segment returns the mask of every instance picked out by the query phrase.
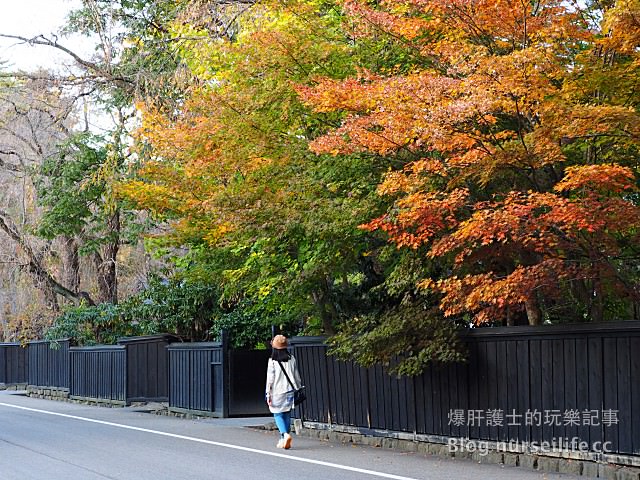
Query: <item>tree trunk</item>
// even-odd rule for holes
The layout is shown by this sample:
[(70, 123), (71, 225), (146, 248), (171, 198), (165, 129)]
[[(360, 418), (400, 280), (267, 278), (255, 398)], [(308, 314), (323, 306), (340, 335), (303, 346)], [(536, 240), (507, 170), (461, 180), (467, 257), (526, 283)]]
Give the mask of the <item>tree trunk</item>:
[(590, 315), (590, 321), (595, 322), (602, 322), (604, 318), (604, 314), (603, 291), (601, 283), (599, 278), (595, 278), (593, 282), (593, 291), (591, 296)]
[(328, 283), (325, 278), (325, 282), (321, 283), (320, 288), (312, 293), (313, 301), (317, 308), (322, 324), (324, 333), (331, 336), (335, 334), (335, 328), (334, 324), (336, 311), (329, 297), (328, 287)]
[(60, 308), (56, 293), (46, 281), (42, 281), (39, 289), (43, 292), (45, 300), (46, 306), (49, 310), (56, 313), (60, 311)]
[(505, 322), (506, 326), (514, 326), (515, 324), (513, 316), (511, 313), (510, 309), (507, 307), (506, 313), (506, 317)]
[(99, 302), (116, 304), (118, 300), (117, 269), (117, 255), (119, 250), (120, 238), (120, 220), (119, 209), (112, 214), (108, 222), (109, 232), (109, 240), (102, 250), (104, 255), (94, 254), (94, 261), (97, 272), (97, 280), (99, 295)]
[(537, 302), (537, 300), (534, 293), (531, 293), (525, 302), (525, 307), (527, 315), (529, 325), (542, 325), (542, 314)]
[(66, 237), (62, 237), (63, 249), (63, 284), (70, 290), (74, 292), (78, 292), (80, 284), (80, 266), (78, 250), (78, 244), (74, 238)]

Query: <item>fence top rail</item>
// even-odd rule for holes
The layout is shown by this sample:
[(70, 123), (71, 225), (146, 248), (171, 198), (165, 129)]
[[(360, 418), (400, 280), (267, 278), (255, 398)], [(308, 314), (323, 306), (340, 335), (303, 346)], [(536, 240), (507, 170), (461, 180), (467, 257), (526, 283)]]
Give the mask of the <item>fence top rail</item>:
[(461, 338), (481, 338), (486, 337), (490, 338), (501, 337), (519, 337), (583, 335), (593, 334), (598, 335), (614, 335), (634, 333), (640, 334), (640, 321), (633, 320), (617, 322), (560, 324), (552, 325), (499, 327), (474, 328), (461, 332)]
[(71, 338), (61, 338), (63, 339), (47, 340), (33, 340), (28, 342), (29, 345), (34, 344), (46, 344), (59, 343), (63, 343), (70, 342)]
[(158, 341), (177, 342), (181, 342), (181, 338), (175, 335), (169, 334), (154, 334), (156, 335), (151, 335), (131, 337), (122, 337), (117, 340), (118, 344), (143, 343)]
[(320, 345), (324, 346), (326, 343), (327, 337), (321, 336), (296, 336), (290, 338), (290, 344), (294, 347), (298, 345)]
[[(636, 320), (595, 323), (581, 323), (529, 326), (495, 327), (488, 327), (472, 328), (460, 331), (461, 339), (489, 339), (506, 337), (527, 339), (540, 336), (553, 336), (592, 335), (604, 336), (609, 335), (616, 336), (630, 334), (640, 334), (640, 321)], [(319, 336), (297, 336), (290, 339), (291, 346), (326, 346), (327, 337)]]
[(199, 350), (214, 349), (218, 349), (223, 347), (223, 342), (194, 342), (192, 343), (175, 343), (169, 344), (166, 348), (169, 350)]
[(73, 353), (91, 352), (100, 351), (125, 351), (127, 347), (119, 345), (97, 345), (95, 346), (72, 347), (71, 346), (69, 350)]
[(24, 346), (17, 342), (2, 342), (1, 344), (0, 342), (0, 347), (4, 347), (19, 346), (17, 347)]

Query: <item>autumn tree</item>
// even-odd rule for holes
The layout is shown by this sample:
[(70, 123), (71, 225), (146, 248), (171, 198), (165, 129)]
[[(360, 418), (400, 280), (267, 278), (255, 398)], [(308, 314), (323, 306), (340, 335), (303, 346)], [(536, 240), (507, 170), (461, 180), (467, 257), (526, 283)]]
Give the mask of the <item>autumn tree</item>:
[(343, 7), (348, 19), (344, 25), (355, 42), (380, 36), (396, 39), (416, 58), (411, 68), (384, 70), (362, 69), (357, 75), (343, 80), (320, 76), (313, 85), (297, 87), (302, 99), (317, 112), (345, 112), (340, 126), (315, 139), (310, 146), (317, 153), (338, 155), (364, 151), (407, 160), (401, 168), (392, 168), (377, 190), (395, 201), (392, 209), (361, 227), (367, 230), (384, 232), (392, 244), (420, 252), (444, 267), (418, 282), (418, 287), (439, 296), (440, 308), (446, 317), (465, 318), (477, 324), (501, 322), (539, 324), (544, 321), (591, 320), (638, 316), (637, 254), (638, 250), (637, 157), (640, 128), (636, 82), (638, 71), (638, 27), (633, 21), (634, 2), (618, 2), (604, 11), (559, 1), (383, 1), (377, 6), (356, 0), (344, 0)]
[(366, 255), (373, 236), (356, 228), (374, 211), (382, 212), (383, 201), (374, 191), (385, 164), (379, 159), (355, 154), (336, 167), (333, 158), (309, 155), (306, 142), (323, 125), (336, 119), (335, 115), (309, 115), (299, 100), (291, 82), (306, 81), (319, 72), (341, 77), (351, 72), (348, 54), (352, 53), (340, 29), (339, 17), (333, 8), (320, 12), (312, 2), (289, 2), (268, 2), (237, 17), (240, 27), (235, 37), (221, 41), (192, 26), (182, 26), (181, 35), (190, 34), (194, 41), (184, 44), (181, 53), (204, 86), (193, 90), (181, 109), (168, 113), (150, 103), (143, 106), (143, 125), (138, 133), (141, 154), (146, 156), (137, 180), (122, 185), (121, 192), (172, 225), (162, 241), (189, 248), (194, 272), (201, 271), (203, 262), (223, 290), (220, 302), (228, 312), (216, 318), (216, 325), (227, 327), (262, 323), (262, 338), (268, 338), (270, 324), (280, 325), (294, 333), (303, 325), (311, 331), (333, 333), (336, 324), (358, 311), (371, 307), (365, 292), (381, 281), (383, 268)]

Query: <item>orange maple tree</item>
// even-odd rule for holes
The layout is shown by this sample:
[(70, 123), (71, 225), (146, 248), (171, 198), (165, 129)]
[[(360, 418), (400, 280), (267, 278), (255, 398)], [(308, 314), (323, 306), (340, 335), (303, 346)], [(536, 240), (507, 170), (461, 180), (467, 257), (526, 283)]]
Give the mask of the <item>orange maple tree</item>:
[(330, 58), (335, 47), (327, 34), (320, 41), (312, 35), (303, 36), (305, 29), (322, 19), (304, 20), (316, 11), (304, 1), (282, 2), (268, 1), (233, 16), (240, 24), (238, 36), (233, 41), (214, 38), (182, 22), (170, 27), (195, 40), (182, 42), (179, 52), (191, 72), (193, 85), (185, 93), (185, 100), (169, 111), (150, 99), (137, 105), (143, 123), (136, 133), (136, 146), (143, 162), (134, 179), (120, 185), (120, 193), (135, 202), (137, 206), (169, 221), (171, 227), (162, 235), (178, 245), (202, 242), (213, 247), (231, 231), (275, 221), (272, 212), (266, 213), (265, 205), (286, 204), (290, 200), (280, 187), (288, 181), (275, 177), (270, 170), (286, 165), (304, 149), (302, 136), (305, 126), (299, 99), (291, 86), (291, 78), (306, 78), (317, 62)]
[[(635, 315), (640, 293), (635, 271), (640, 223), (637, 162), (640, 135), (639, 96), (635, 88), (640, 66), (638, 1), (621, 1), (599, 13), (564, 1), (468, 0), (422, 0), (382, 1), (376, 6), (362, 0), (344, 0), (345, 28), (353, 40), (384, 36), (394, 38), (418, 60), (408, 67), (376, 71), (361, 69), (356, 77), (344, 79), (317, 78), (315, 85), (298, 85), (298, 95), (317, 112), (343, 111), (343, 123), (310, 143), (316, 153), (342, 154), (368, 152), (404, 160), (403, 168), (390, 170), (379, 187), (379, 194), (395, 197), (394, 208), (361, 228), (382, 231), (399, 247), (422, 249), (429, 258), (446, 264), (440, 277), (424, 279), (418, 286), (439, 293), (443, 315), (467, 318), (475, 322), (539, 323), (581, 308), (578, 318), (600, 320), (610, 315)], [(605, 19), (598, 24), (589, 20), (600, 15)]]

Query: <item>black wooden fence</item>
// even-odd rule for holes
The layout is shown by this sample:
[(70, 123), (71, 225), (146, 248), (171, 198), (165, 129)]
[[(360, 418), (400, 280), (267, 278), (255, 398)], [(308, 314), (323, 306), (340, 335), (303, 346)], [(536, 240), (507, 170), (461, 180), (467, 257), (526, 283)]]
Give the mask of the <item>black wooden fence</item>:
[(29, 359), (29, 367), (28, 378), (29, 384), (34, 386), (63, 388), (68, 389), (70, 385), (70, 372), (69, 353), (70, 343), (68, 339), (53, 342), (45, 341), (36, 341), (30, 342), (27, 350)]
[(68, 340), (31, 342), (25, 347), (15, 344), (0, 344), (0, 384), (26, 384), (36, 389), (56, 388), (68, 391), (71, 398), (93, 400), (127, 405), (139, 401), (157, 401), (168, 402), (171, 409), (222, 417), (256, 415), (265, 415), (269, 413), (264, 400), (264, 385), (268, 351), (229, 351), (226, 341), (214, 343), (172, 343), (178, 339), (170, 334), (121, 339), (118, 346), (71, 347)]
[(623, 454), (640, 455), (640, 321), (609, 324), (477, 329), (464, 336), (470, 352), (468, 363), (432, 367), (419, 377), (399, 379), (389, 376), (382, 367), (364, 368), (326, 355), (326, 347), (320, 338), (296, 338), (293, 345), (309, 395), (302, 410), (305, 420), (319, 423), (347, 425), (363, 429), (405, 432), (443, 438), (460, 437), (498, 442), (514, 441), (523, 444), (570, 441), (575, 437), (593, 447), (608, 441), (607, 450)]
[[(364, 368), (328, 356), (321, 338), (299, 337), (292, 342), (308, 391), (308, 399), (297, 412), (310, 422), (347, 426), (373, 432), (403, 432), (441, 441), (454, 437), (525, 444), (548, 442), (575, 438), (592, 446), (606, 442), (609, 451), (640, 456), (640, 321), (611, 324), (477, 329), (464, 336), (470, 354), (468, 363), (434, 366), (418, 377), (397, 379), (388, 375), (383, 367)], [(68, 347), (68, 343), (59, 342), (58, 350), (51, 350), (46, 342), (34, 342), (26, 349), (16, 344), (0, 344), (0, 383), (19, 383), (66, 388), (65, 361), (67, 366), (70, 396), (127, 403), (133, 398), (160, 398), (165, 384), (170, 408), (177, 411), (203, 412), (215, 416), (256, 415), (268, 414), (263, 395), (267, 351), (229, 351), (223, 343), (169, 344), (169, 338), (148, 338), (155, 346), (136, 349), (142, 341), (124, 341), (120, 346)]]
[(139, 401), (168, 401), (168, 357), (167, 346), (177, 338), (171, 335), (153, 335), (121, 339), (118, 346), (73, 347), (70, 351), (71, 381), (70, 395), (74, 397), (119, 402), (126, 404)]
[(154, 335), (122, 339), (118, 347), (99, 346), (93, 347), (70, 347), (69, 340), (47, 341), (31, 341), (25, 349), (16, 344), (5, 344), (0, 347), (0, 371), (20, 376), (20, 369), (14, 365), (25, 355), (24, 366), (29, 368), (21, 378), (7, 378), (3, 383), (27, 383), (33, 387), (55, 388), (69, 390), (72, 397), (109, 401), (129, 404), (136, 401), (168, 401), (168, 354), (166, 346), (177, 338), (171, 335)]
[(126, 403), (127, 398), (126, 387), (126, 348), (122, 346), (97, 346), (93, 347), (70, 347), (71, 379), (70, 398), (93, 399), (106, 401)]
[(27, 349), (19, 344), (13, 343), (0, 343), (0, 384), (26, 384), (28, 381), (28, 376), (29, 372), (28, 367), (29, 361)]

